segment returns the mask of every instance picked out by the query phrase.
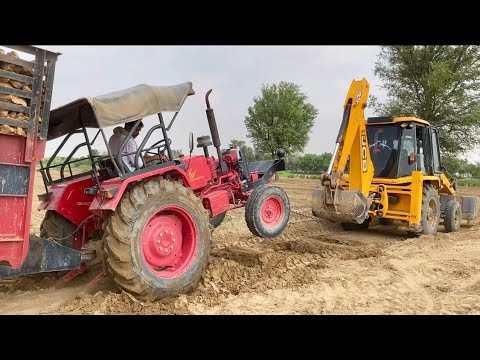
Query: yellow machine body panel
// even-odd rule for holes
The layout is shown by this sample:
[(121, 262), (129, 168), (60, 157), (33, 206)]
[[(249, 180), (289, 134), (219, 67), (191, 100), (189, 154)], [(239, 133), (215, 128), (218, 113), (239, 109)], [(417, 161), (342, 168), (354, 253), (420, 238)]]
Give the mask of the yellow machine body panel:
[[(365, 78), (359, 81), (353, 80), (345, 100), (343, 117), (337, 138), (335, 148), (328, 171), (321, 176), (321, 186), (313, 191), (312, 198), (312, 213), (316, 216), (335, 221), (357, 225), (367, 224), (371, 218), (377, 218), (404, 221), (410, 228), (434, 234), (440, 218), (450, 217), (448, 228), (454, 220), (457, 227), (460, 216), (469, 220), (476, 217), (478, 212), (478, 202), (476, 197), (461, 197), (457, 195), (453, 179), (448, 178), (441, 164), (439, 146), (438, 132), (428, 121), (415, 117), (377, 117), (365, 119), (364, 110), (367, 105), (369, 85)], [(427, 223), (431, 228), (428, 232), (424, 229)]]

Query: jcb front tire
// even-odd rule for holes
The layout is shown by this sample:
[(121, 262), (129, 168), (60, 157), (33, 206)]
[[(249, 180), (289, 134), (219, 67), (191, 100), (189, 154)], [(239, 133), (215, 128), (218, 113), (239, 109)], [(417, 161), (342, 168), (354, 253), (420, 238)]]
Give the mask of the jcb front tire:
[(252, 234), (265, 238), (273, 238), (281, 234), (287, 225), (290, 215), (290, 205), (288, 197), (284, 190), (278, 186), (266, 185), (261, 185), (253, 190), (247, 202), (245, 209), (245, 219), (248, 227)]
[(201, 200), (194, 195), (193, 191), (177, 183), (164, 180), (156, 179), (140, 183), (124, 195), (114, 214), (110, 218), (106, 227), (104, 241), (107, 265), (115, 283), (122, 289), (142, 299), (153, 300), (163, 297), (193, 291), (205, 272), (210, 250), (210, 234), (208, 212), (203, 208)]
[(431, 184), (426, 184), (423, 188), (422, 204), (421, 219), (421, 234), (428, 235), (434, 235), (437, 233), (440, 220), (440, 198), (437, 190)]

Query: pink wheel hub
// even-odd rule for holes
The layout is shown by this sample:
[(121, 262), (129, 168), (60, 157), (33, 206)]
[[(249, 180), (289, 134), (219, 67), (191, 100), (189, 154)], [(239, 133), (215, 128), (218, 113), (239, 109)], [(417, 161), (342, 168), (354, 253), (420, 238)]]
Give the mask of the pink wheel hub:
[(151, 271), (161, 278), (172, 278), (178, 276), (186, 270), (194, 259), (195, 252), (197, 247), (198, 237), (198, 233), (196, 225), (192, 217), (185, 209), (175, 206), (168, 206), (161, 209), (149, 218), (142, 234), (142, 241), (141, 246), (144, 260)]
[(265, 201), (262, 206), (261, 211), (261, 216), (262, 220), (267, 227), (273, 228), (280, 224), (281, 220), (283, 216), (283, 208), (281, 200), (276, 196), (269, 196)]

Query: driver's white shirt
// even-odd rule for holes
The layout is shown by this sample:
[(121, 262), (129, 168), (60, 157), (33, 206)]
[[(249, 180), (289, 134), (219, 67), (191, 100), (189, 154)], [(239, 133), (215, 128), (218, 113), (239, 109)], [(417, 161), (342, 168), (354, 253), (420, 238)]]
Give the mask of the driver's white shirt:
[[(135, 171), (135, 153), (138, 148), (136, 141), (131, 137), (126, 144), (121, 154), (130, 154), (128, 155), (123, 155), (122, 159), (124, 163), (128, 168), (130, 172)], [(128, 134), (128, 131), (121, 127), (118, 127), (113, 130), (114, 133), (109, 140), (109, 146), (112, 152), (112, 155), (117, 155), (121, 145)], [(144, 165), (142, 158), (139, 156), (137, 163), (139, 168), (142, 168)]]

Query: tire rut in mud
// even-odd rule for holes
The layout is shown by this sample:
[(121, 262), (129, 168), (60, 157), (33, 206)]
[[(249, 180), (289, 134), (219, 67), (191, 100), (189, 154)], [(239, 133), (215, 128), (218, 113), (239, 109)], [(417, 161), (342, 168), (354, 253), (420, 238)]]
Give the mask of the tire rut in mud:
[(334, 260), (347, 261), (384, 255), (383, 249), (385, 244), (366, 244), (347, 239), (345, 240), (337, 239), (339, 234), (315, 229), (315, 225), (289, 224), (288, 230), (274, 240), (267, 240), (251, 236), (227, 243), (214, 244), (206, 277), (206, 283), (215, 284), (216, 292), (237, 295), (243, 292), (256, 292), (284, 288), (294, 288), (319, 281), (322, 269), (329, 266), (329, 261)]

